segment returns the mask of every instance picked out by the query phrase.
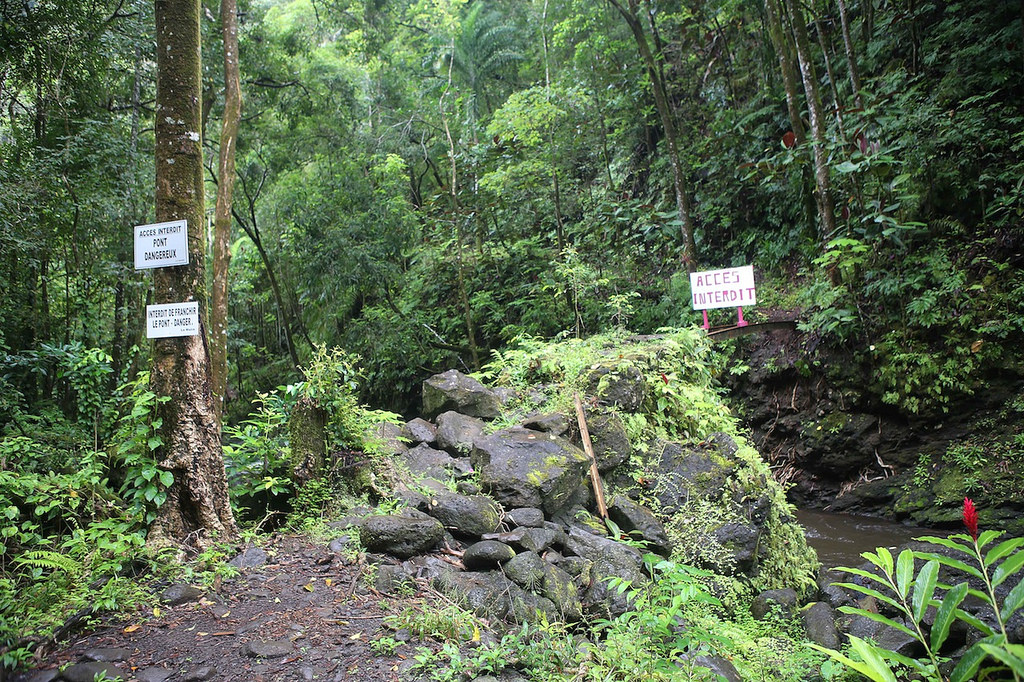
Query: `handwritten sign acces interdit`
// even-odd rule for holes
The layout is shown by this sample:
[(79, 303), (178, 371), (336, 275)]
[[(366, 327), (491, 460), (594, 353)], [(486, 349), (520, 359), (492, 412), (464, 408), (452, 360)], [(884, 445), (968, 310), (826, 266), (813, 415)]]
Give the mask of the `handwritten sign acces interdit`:
[(692, 304), (693, 310), (704, 310), (720, 308), (752, 306), (756, 301), (753, 266), (690, 273)]

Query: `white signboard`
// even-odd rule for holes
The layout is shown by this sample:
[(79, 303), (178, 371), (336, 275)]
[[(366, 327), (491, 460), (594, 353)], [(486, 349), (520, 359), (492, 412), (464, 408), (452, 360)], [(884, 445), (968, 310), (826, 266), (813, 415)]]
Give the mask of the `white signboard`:
[(180, 303), (147, 305), (147, 338), (165, 338), (170, 337), (193, 336), (199, 334), (199, 305), (197, 301)]
[(174, 221), (140, 226), (135, 226), (134, 251), (135, 269), (149, 269), (185, 265), (189, 263), (187, 228), (187, 220)]
[(756, 303), (753, 266), (742, 267), (711, 271), (690, 273), (690, 278), (692, 297), (692, 307), (696, 310), (703, 310), (719, 308), (751, 306)]

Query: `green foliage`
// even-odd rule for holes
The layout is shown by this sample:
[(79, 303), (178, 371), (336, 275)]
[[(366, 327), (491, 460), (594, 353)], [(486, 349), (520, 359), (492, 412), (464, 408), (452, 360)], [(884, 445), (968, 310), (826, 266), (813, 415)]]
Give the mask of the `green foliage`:
[[(973, 679), (1006, 679), (1007, 672), (1016, 680), (1024, 678), (1024, 653), (1019, 645), (1009, 643), (1005, 624), (1024, 604), (1024, 582), (1020, 578), (1024, 564), (1024, 538), (1010, 538), (997, 543), (1002, 534), (994, 531), (984, 531), (976, 538), (962, 533), (947, 537), (923, 537), (916, 540), (943, 547), (945, 552), (926, 552), (906, 549), (895, 559), (885, 547), (862, 554), (877, 570), (846, 568), (837, 569), (865, 580), (864, 584), (844, 583), (838, 584), (871, 597), (885, 606), (882, 613), (855, 607), (842, 607), (842, 611), (871, 619), (916, 639), (927, 654), (922, 658), (911, 658), (849, 635), (851, 646), (858, 659), (814, 645), (818, 649), (876, 682), (896, 682), (893, 666), (910, 671), (926, 680), (962, 682)], [(946, 676), (941, 667), (945, 659), (941, 654), (953, 624), (957, 620), (978, 631), (979, 635)], [(988, 605), (995, 628), (960, 607), (968, 595)], [(940, 565), (965, 574), (968, 579), (952, 586), (941, 584), (938, 579)], [(1016, 576), (1018, 582), (1000, 604), (995, 588)], [(932, 608), (936, 609), (930, 625), (926, 624), (925, 615)]]
[(448, 603), (443, 605), (417, 606), (410, 606), (398, 614), (385, 617), (385, 624), (392, 629), (406, 629), (416, 637), (435, 639), (443, 641), (465, 642), (479, 637), (480, 624), (473, 614), (453, 603)]
[(357, 358), (340, 349), (318, 347), (304, 372), (305, 380), (278, 388), (275, 392), (257, 395), (255, 411), (236, 425), (223, 427), (229, 442), (223, 448), (233, 503), (265, 517), (279, 511), (289, 511), (288, 523), (297, 526), (315, 523), (338, 492), (333, 470), (325, 473), (325, 478), (308, 482), (296, 492), (290, 455), (288, 424), (292, 411), (299, 400), (307, 399), (324, 409), (327, 417), (326, 448), (329, 453), (358, 451), (366, 459), (375, 476), (388, 477), (391, 463), (380, 455), (384, 443), (374, 432), (374, 427), (385, 421), (396, 422), (398, 417), (392, 413), (367, 408), (358, 402), (358, 392), (361, 376)]
[(258, 394), (256, 401), (256, 408), (245, 420), (234, 426), (226, 425), (223, 430), (227, 440), (223, 451), (233, 503), (247, 505), (261, 502), (263, 506), (262, 513), (267, 514), (270, 510), (270, 501), (273, 497), (290, 492), (292, 488), (291, 476), (286, 439), (288, 414), (294, 402), (293, 397), (282, 391), (274, 394)]
[(672, 680), (683, 672), (691, 679), (716, 679), (693, 659), (732, 646), (732, 642), (688, 618), (688, 609), (696, 605), (719, 606), (720, 602), (703, 587), (710, 574), (692, 567), (646, 555), (645, 563), (652, 575), (652, 581), (639, 586), (618, 578), (609, 578), (609, 587), (626, 595), (634, 608), (612, 620), (599, 624), (605, 631), (604, 643), (593, 651), (594, 662), (588, 673), (593, 680)]
[(374, 436), (371, 427), (383, 421), (397, 423), (400, 416), (385, 411), (368, 409), (358, 403), (358, 391), (362, 375), (358, 365), (360, 359), (339, 348), (318, 347), (304, 370), (305, 381), (284, 388), (285, 393), (295, 396), (310, 398), (326, 410), (328, 417), (328, 449), (342, 448), (357, 449), (376, 455), (382, 446), (380, 439)]
[(123, 483), (119, 492), (131, 504), (133, 512), (142, 516), (146, 525), (154, 521), (158, 509), (166, 500), (167, 490), (173, 482), (173, 475), (170, 471), (159, 469), (154, 452), (163, 444), (159, 434), (163, 420), (156, 416), (158, 405), (167, 401), (169, 397), (158, 397), (149, 387), (150, 374), (144, 371), (133, 381), (121, 388), (122, 393), (127, 390), (124, 407), (124, 413), (117, 422), (117, 427), (112, 439), (112, 445), (115, 455), (114, 460)]
[(445, 642), (439, 651), (433, 652), (426, 648), (420, 648), (414, 657), (416, 664), (414, 669), (428, 675), (430, 679), (439, 682), (456, 682), (485, 675), (499, 675), (506, 671), (527, 675), (529, 679), (539, 682), (565, 682), (580, 670), (580, 653), (575, 639), (562, 624), (552, 624), (543, 619), (537, 624), (525, 624), (504, 634), (498, 641), (487, 642), (473, 648), (462, 648), (454, 642)]

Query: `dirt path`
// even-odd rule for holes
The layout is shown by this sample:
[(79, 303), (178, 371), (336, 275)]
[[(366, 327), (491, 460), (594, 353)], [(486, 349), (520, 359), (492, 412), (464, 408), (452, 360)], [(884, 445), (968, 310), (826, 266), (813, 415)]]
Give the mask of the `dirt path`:
[[(243, 570), (238, 577), (224, 581), (220, 587), (184, 603), (159, 607), (158, 615), (147, 613), (128, 620), (108, 616), (94, 629), (74, 637), (66, 646), (47, 657), (36, 670), (12, 675), (17, 682), (42, 682), (58, 678), (92, 680), (99, 667), (108, 665), (108, 680), (119, 673), (123, 679), (144, 682), (169, 682), (205, 680), (232, 681), (345, 680), (375, 682), (398, 680), (419, 643), (401, 645), (391, 654), (378, 656), (370, 644), (380, 637), (396, 634), (383, 628), (383, 618), (423, 601), (415, 596), (402, 599), (378, 593), (364, 584), (363, 567), (347, 562), (324, 544), (293, 536), (281, 536), (264, 547), (269, 557), (263, 565)], [(75, 665), (98, 658), (111, 661), (86, 667)]]

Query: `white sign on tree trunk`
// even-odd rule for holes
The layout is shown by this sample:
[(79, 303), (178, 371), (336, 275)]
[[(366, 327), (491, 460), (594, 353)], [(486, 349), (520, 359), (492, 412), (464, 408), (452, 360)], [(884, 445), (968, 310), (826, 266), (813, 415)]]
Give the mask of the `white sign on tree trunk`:
[(187, 220), (180, 220), (154, 224), (135, 226), (134, 257), (135, 269), (149, 269), (185, 265), (189, 263)]
[(199, 335), (199, 302), (193, 302), (147, 305), (147, 338), (161, 338)]
[(693, 310), (751, 306), (756, 302), (753, 266), (748, 265), (743, 267), (701, 272), (690, 273)]

